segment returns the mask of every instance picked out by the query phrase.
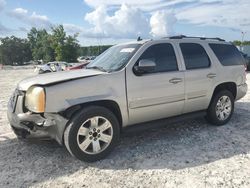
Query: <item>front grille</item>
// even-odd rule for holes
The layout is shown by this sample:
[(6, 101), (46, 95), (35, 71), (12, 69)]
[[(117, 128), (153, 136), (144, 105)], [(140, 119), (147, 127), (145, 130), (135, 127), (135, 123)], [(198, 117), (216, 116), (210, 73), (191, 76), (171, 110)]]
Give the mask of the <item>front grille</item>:
[(10, 99), (10, 106), (13, 112), (15, 111), (16, 104), (18, 96), (18, 90), (16, 89), (12, 95)]
[(17, 89), (16, 89), (12, 95), (10, 99), (10, 106), (13, 112), (15, 112), (17, 101), (19, 96), (24, 96), (24, 93), (21, 91)]

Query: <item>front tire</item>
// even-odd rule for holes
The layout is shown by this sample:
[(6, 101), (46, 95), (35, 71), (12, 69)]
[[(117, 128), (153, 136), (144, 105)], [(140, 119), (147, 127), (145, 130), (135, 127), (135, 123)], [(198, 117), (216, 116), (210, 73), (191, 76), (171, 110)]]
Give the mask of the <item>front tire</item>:
[(231, 92), (227, 90), (223, 90), (223, 91), (218, 92), (213, 98), (207, 111), (207, 116), (206, 118), (208, 122), (214, 125), (219, 126), (226, 124), (230, 120), (234, 110), (234, 102), (235, 100)]
[(119, 141), (120, 133), (120, 127), (117, 119), (113, 113), (109, 110), (103, 107), (96, 106), (92, 106), (83, 109), (72, 118), (69, 123), (64, 133), (64, 142), (67, 149), (72, 155), (79, 159), (83, 161), (89, 162), (93, 162), (102, 159), (106, 156), (111, 152), (115, 145)]

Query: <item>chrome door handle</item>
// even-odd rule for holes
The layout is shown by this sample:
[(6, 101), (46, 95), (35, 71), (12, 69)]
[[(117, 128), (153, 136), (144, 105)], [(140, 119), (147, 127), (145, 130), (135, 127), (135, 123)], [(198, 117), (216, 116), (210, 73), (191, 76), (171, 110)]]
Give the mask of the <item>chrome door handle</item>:
[(183, 81), (183, 79), (179, 78), (173, 78), (168, 81), (171, 83), (176, 84)]
[(216, 74), (214, 73), (209, 73), (207, 76), (207, 78), (215, 78), (216, 76)]

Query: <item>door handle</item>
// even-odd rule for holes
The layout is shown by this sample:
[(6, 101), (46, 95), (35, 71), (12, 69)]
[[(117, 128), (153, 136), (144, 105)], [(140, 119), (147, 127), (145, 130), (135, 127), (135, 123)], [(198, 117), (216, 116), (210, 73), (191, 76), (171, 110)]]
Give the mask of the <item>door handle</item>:
[(183, 79), (179, 78), (173, 78), (168, 81), (171, 83), (176, 84), (183, 81)]
[(209, 73), (207, 76), (207, 78), (215, 78), (216, 76), (216, 74), (214, 73)]

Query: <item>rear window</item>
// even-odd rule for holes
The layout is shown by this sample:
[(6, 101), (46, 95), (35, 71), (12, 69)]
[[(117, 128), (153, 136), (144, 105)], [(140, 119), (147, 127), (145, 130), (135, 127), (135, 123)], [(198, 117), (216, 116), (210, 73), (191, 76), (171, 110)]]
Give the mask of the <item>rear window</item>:
[(239, 65), (244, 65), (244, 60), (239, 51), (234, 45), (224, 44), (209, 44), (211, 48), (217, 57), (219, 61), (220, 61), (222, 65), (226, 66)]

